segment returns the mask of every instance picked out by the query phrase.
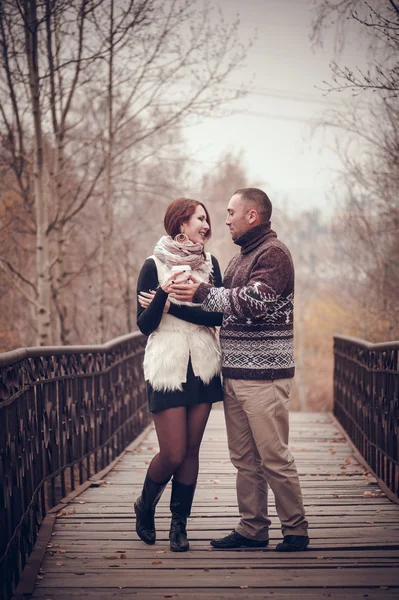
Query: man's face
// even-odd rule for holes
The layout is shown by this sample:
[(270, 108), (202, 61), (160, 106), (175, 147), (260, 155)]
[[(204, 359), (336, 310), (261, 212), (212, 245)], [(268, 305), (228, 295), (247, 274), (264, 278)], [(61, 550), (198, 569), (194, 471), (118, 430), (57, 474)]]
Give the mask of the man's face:
[(252, 227), (253, 227), (253, 215), (251, 210), (248, 210), (248, 206), (242, 198), (240, 194), (234, 194), (230, 200), (227, 209), (227, 213), (226, 224), (229, 228), (233, 242), (237, 239)]

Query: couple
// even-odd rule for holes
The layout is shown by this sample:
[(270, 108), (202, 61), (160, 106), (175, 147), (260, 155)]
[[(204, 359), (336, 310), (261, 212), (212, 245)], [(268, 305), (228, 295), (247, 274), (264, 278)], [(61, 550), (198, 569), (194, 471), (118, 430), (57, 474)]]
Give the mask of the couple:
[[(186, 527), (194, 496), (199, 464), (199, 451), (212, 403), (223, 400), (231, 461), (237, 470), (237, 498), (241, 518), (236, 529), (224, 538), (211, 540), (213, 548), (227, 549), (243, 547), (256, 548), (267, 547), (269, 538), (268, 485), (273, 491), (284, 538), (275, 549), (282, 552), (303, 551), (309, 543), (300, 486), (294, 460), (288, 448), (289, 395), (294, 374), (293, 332), (294, 270), (289, 250), (278, 239), (270, 224), (272, 205), (267, 195), (257, 188), (238, 189), (228, 202), (226, 222), (234, 242), (241, 248), (228, 265), (223, 280), (217, 260), (203, 249), (211, 234), (211, 224), (207, 208), (200, 201), (178, 198), (168, 206), (164, 220), (166, 233), (155, 246), (154, 254), (145, 261), (138, 279), (138, 308), (137, 323), (142, 333), (149, 336), (144, 357), (144, 373), (148, 388), (149, 408), (153, 415), (160, 450), (149, 466), (141, 494), (134, 504), (137, 534), (147, 544), (155, 543), (155, 508), (172, 475), (170, 545), (171, 551), (182, 552), (189, 550)], [(214, 328), (221, 325), (220, 346)]]

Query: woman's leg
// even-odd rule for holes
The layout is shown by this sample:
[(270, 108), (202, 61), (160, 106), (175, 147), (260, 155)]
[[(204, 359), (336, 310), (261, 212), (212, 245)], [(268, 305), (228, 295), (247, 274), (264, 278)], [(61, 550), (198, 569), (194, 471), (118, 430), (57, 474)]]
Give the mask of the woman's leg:
[(154, 422), (159, 445), (159, 452), (152, 460), (149, 467), (148, 472), (151, 479), (156, 482), (163, 482), (169, 479), (179, 467), (185, 457), (187, 445), (187, 411), (186, 407), (182, 406), (163, 410), (153, 414)]
[(198, 460), (200, 445), (211, 408), (211, 404), (201, 404), (188, 408), (187, 413), (187, 449), (185, 457), (180, 466), (175, 473), (172, 483), (172, 492), (170, 505), (172, 516), (170, 531), (169, 535), (170, 539), (170, 547), (173, 552), (186, 552), (189, 548), (189, 544), (186, 530), (187, 518), (190, 514), (195, 490), (198, 471)]
[(197, 480), (199, 464), (199, 452), (201, 443), (212, 405), (209, 403), (202, 403), (197, 405), (192, 406), (187, 408), (187, 427), (186, 452), (183, 460), (180, 465), (174, 473), (174, 478), (184, 485), (193, 485)]
[(147, 544), (154, 544), (156, 537), (154, 516), (156, 506), (171, 476), (183, 460), (186, 450), (187, 429), (186, 410), (183, 406), (169, 409), (154, 414), (155, 426), (160, 448), (159, 452), (152, 461), (146, 475), (141, 495), (134, 504), (134, 508), (136, 515), (136, 531), (139, 537)]

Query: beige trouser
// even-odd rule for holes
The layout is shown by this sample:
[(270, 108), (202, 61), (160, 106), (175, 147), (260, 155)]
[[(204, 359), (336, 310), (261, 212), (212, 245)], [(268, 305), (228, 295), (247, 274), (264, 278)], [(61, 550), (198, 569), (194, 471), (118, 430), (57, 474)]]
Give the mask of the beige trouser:
[(273, 381), (251, 380), (239, 380), (224, 378), (224, 406), (229, 449), (232, 463), (238, 470), (236, 483), (238, 504), (241, 520), (235, 530), (245, 537), (258, 540), (268, 540), (268, 530), (271, 522), (268, 516), (267, 494), (269, 484), (274, 494), (277, 513), (281, 522), (283, 535), (307, 535), (307, 522), (305, 518), (300, 485), (294, 460), (288, 448), (289, 424), (289, 396), (293, 379), (282, 379)]

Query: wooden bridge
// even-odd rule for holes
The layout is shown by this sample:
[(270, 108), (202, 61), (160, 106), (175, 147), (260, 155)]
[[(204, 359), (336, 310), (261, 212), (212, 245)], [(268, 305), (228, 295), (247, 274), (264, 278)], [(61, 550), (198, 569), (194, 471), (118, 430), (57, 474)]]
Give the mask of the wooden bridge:
[(32, 598), (67, 600), (83, 596), (89, 598), (188, 599), (291, 599), (295, 592), (304, 598), (370, 599), (399, 598), (398, 409), (398, 343), (375, 345), (343, 338), (335, 338), (335, 414), (292, 413), (290, 445), (297, 461), (310, 528), (311, 545), (304, 553), (282, 555), (273, 549), (282, 536), (271, 495), (272, 540), (268, 549), (213, 550), (208, 540), (229, 533), (238, 522), (235, 488), (235, 471), (229, 461), (222, 409), (213, 409), (202, 448), (198, 487), (188, 528), (191, 548), (189, 553), (175, 554), (168, 550), (169, 488), (157, 508), (157, 545), (148, 547), (136, 537), (132, 503), (139, 494), (147, 466), (157, 449), (155, 433), (148, 419), (140, 363), (145, 339), (134, 335), (113, 341), (105, 347), (34, 350), (0, 355), (1, 374), (0, 441), (3, 500), (0, 512), (2, 537), (1, 577), (3, 597)]

